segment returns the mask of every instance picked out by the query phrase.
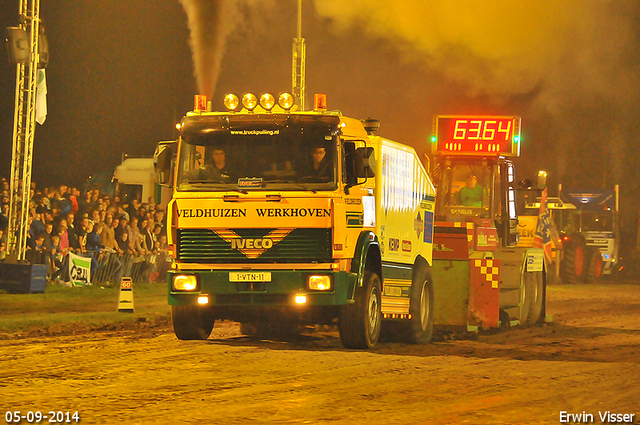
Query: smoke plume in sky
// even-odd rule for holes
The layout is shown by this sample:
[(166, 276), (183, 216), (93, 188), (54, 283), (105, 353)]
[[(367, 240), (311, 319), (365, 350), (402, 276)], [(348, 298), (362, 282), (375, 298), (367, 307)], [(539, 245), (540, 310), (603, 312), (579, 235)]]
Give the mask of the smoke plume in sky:
[(469, 0), (447, 1), (401, 0), (392, 2), (368, 0), (316, 0), (315, 6), (319, 14), (331, 18), (339, 29), (358, 25), (373, 36), (393, 40), (406, 52), (407, 58), (445, 72), (450, 78), (466, 84), (472, 94), (488, 94), (495, 98), (505, 98), (538, 90), (542, 93), (539, 100), (552, 110), (577, 96), (589, 102), (600, 100), (615, 100), (629, 96), (623, 89), (628, 83), (637, 82), (636, 63), (629, 63), (630, 43), (637, 41), (637, 4), (629, 1), (599, 0), (557, 0), (551, 1), (529, 0), (499, 0), (483, 1)]
[[(459, 83), (470, 97), (482, 96), (498, 104), (509, 105), (518, 101), (527, 108), (527, 122), (537, 119), (549, 128), (554, 140), (537, 140), (538, 154), (547, 155), (549, 162), (553, 162), (557, 178), (576, 177), (574, 163), (579, 162), (589, 173), (589, 178), (600, 177), (600, 184), (623, 181), (625, 176), (624, 157), (632, 150), (637, 150), (637, 105), (640, 100), (640, 57), (638, 53), (640, 5), (637, 1), (617, 0), (490, 0), (486, 1), (468, 0), (397, 0), (393, 2), (370, 0), (315, 0), (315, 7), (318, 13), (331, 21), (338, 32), (345, 32), (357, 28), (373, 37), (394, 43), (407, 61), (441, 73), (449, 80)], [(600, 167), (601, 173), (592, 173)]]
[(220, 72), (221, 64), (226, 48), (227, 37), (236, 26), (238, 17), (237, 10), (237, 2), (233, 0), (180, 0), (187, 15), (190, 34), (189, 43), (192, 51), (194, 64), (194, 74), (196, 78), (199, 92), (206, 95), (208, 99), (212, 98), (215, 91)]

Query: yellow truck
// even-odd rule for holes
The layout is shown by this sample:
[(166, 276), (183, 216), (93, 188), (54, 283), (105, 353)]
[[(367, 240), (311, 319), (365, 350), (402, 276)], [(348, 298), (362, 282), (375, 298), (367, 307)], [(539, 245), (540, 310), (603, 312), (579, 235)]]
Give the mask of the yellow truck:
[(433, 284), (431, 276), (435, 188), (415, 151), (411, 147), (374, 135), (380, 123), (375, 120), (356, 120), (325, 109), (322, 96), (313, 111), (297, 112), (291, 94), (276, 96), (267, 93), (259, 97), (251, 94), (225, 96), (226, 112), (211, 112), (206, 100), (198, 99), (194, 111), (187, 113), (180, 123), (180, 136), (176, 143), (158, 146), (155, 157), (161, 183), (173, 183), (173, 198), (168, 207), (168, 238), (174, 261), (168, 281), (174, 331), (179, 339), (207, 339), (216, 320), (240, 321), (242, 332), (266, 326), (309, 324), (330, 324), (337, 321), (341, 342), (347, 348), (372, 348), (382, 332), (391, 332), (413, 343), (427, 343), (433, 332)]

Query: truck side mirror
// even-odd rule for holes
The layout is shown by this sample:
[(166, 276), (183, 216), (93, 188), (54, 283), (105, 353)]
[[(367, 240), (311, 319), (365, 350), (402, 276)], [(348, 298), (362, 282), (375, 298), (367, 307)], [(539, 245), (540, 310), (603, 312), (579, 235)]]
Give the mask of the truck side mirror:
[(172, 170), (173, 144), (159, 144), (154, 154), (155, 178), (156, 182), (161, 185), (171, 185)]
[(376, 159), (373, 157), (374, 149), (371, 147), (361, 147), (356, 149), (355, 154), (355, 160), (356, 176), (359, 178), (365, 178), (374, 177), (375, 174), (371, 166), (373, 161)]

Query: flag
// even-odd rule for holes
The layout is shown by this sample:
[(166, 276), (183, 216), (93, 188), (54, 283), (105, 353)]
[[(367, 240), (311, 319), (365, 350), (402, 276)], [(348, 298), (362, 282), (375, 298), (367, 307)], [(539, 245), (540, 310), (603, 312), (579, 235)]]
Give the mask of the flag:
[(69, 273), (70, 279), (72, 286), (78, 286), (91, 285), (90, 275), (91, 267), (91, 259), (81, 256), (69, 252)]
[(41, 125), (45, 122), (47, 113), (47, 104), (46, 99), (47, 91), (45, 69), (37, 69), (36, 88), (36, 103), (35, 107), (36, 117), (36, 121)]
[(552, 257), (551, 224), (551, 219), (547, 203), (547, 189), (545, 188), (542, 193), (541, 197), (538, 221), (534, 237), (533, 244), (534, 248), (543, 248), (545, 259), (545, 264), (550, 264)]

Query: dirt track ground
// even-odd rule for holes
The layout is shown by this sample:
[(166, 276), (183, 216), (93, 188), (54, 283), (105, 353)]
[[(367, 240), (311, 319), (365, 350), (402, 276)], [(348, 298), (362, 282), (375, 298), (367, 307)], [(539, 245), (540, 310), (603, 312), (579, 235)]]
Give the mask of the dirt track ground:
[(598, 411), (634, 414), (634, 423), (640, 423), (640, 282), (608, 283), (598, 285), (550, 286), (548, 313), (553, 314), (553, 324), (464, 337), (448, 335), (425, 347), (384, 342), (371, 351), (352, 351), (341, 348), (337, 332), (329, 329), (286, 341), (255, 340), (239, 335), (236, 323), (217, 323), (209, 341), (178, 341), (167, 327), (51, 337), (37, 337), (0, 341), (0, 423), (5, 420), (5, 411), (78, 411), (82, 423), (174, 424), (181, 423), (247, 423), (420, 424), (560, 424), (560, 412), (591, 413), (599, 424)]

